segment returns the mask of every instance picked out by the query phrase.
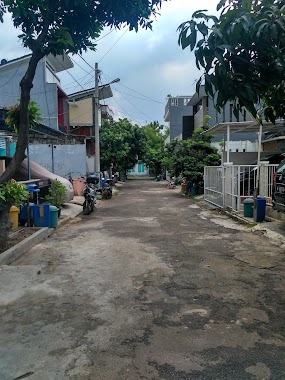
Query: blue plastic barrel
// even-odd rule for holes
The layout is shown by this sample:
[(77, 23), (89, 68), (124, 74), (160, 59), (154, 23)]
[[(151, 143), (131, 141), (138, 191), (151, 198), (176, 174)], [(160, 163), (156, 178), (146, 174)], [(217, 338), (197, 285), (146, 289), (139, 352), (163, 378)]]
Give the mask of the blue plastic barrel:
[(253, 214), (254, 221), (259, 222), (263, 222), (265, 218), (266, 210), (266, 198), (258, 197), (254, 199), (254, 203)]
[(49, 227), (52, 228), (56, 228), (58, 224), (58, 213), (59, 209), (56, 206), (50, 205), (50, 222)]
[[(22, 223), (27, 223), (27, 203), (25, 203), (25, 204), (21, 206), (20, 217), (19, 216), (20, 221), (24, 222)], [(31, 203), (29, 203), (30, 211), (30, 219), (33, 220), (33, 211), (34, 203), (29, 202)]]
[(48, 204), (41, 204), (39, 205), (34, 205), (33, 208), (34, 226), (37, 227), (49, 227), (50, 223), (50, 205)]

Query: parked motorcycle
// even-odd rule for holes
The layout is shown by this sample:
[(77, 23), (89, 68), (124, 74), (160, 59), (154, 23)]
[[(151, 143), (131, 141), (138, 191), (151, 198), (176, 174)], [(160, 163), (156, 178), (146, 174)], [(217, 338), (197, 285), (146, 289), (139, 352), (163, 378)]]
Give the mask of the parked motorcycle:
[(85, 184), (85, 188), (83, 194), (83, 195), (85, 199), (83, 205), (83, 213), (84, 215), (88, 215), (95, 209), (96, 199), (96, 188), (94, 184), (87, 181)]
[(106, 179), (104, 182), (104, 184), (102, 190), (102, 198), (105, 199), (110, 199), (112, 196), (112, 180), (110, 179)]

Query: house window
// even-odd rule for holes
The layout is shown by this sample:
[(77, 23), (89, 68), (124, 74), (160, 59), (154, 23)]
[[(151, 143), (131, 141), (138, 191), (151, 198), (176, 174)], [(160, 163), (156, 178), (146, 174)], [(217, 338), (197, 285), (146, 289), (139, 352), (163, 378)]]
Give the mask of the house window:
[(239, 149), (236, 149), (236, 152), (239, 152)]
[(243, 149), (243, 152), (246, 152), (246, 149)]
[(246, 110), (244, 110), (243, 113), (243, 121), (246, 121), (246, 115), (247, 117), (246, 113)]
[(233, 104), (230, 104), (230, 109), (229, 122), (232, 122), (233, 116)]
[(222, 122), (225, 123), (225, 107), (223, 107), (222, 112)]
[(174, 98), (171, 98), (171, 106), (174, 106)]
[(178, 98), (175, 98), (175, 106), (178, 106)]
[(145, 170), (144, 163), (138, 163), (138, 173), (144, 173)]
[(205, 100), (206, 102), (206, 106), (208, 109), (209, 105), (209, 97), (207, 96)]

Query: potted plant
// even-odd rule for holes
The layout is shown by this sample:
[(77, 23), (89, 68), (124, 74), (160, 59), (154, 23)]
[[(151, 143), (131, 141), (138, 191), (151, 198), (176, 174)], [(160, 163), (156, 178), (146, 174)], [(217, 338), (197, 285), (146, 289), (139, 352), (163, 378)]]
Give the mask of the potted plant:
[(56, 180), (52, 180), (49, 190), (49, 194), (44, 199), (52, 205), (55, 206), (59, 209), (59, 217), (63, 204), (66, 202), (67, 198), (67, 192), (66, 188), (59, 180), (55, 179)]
[(28, 195), (28, 191), (26, 190), (26, 186), (15, 181), (15, 180), (11, 179), (10, 181), (0, 184), (0, 245), (5, 248), (8, 238), (9, 230), (12, 224), (9, 217), (10, 206), (19, 206), (23, 201), (27, 199)]

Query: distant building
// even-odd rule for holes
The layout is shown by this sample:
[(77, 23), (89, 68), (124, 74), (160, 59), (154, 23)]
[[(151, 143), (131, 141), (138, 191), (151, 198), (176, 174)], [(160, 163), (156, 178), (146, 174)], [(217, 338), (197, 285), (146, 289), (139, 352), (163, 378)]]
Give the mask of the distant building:
[[(220, 112), (217, 111), (214, 105), (214, 100), (206, 94), (204, 86), (201, 86), (199, 93), (197, 91), (192, 97), (187, 106), (193, 107), (194, 123), (194, 129), (202, 127), (212, 127), (220, 123), (235, 122), (243, 122), (252, 120), (248, 112), (244, 108), (239, 114), (237, 118), (233, 112), (233, 104), (228, 101)], [(247, 133), (244, 132), (240, 133), (235, 133), (231, 135), (230, 148), (230, 152), (256, 152), (258, 148), (258, 144), (257, 141), (258, 137), (256, 132)], [(223, 142), (227, 140), (224, 134), (214, 136), (213, 145), (221, 151), (224, 150)]]
[(181, 140), (189, 138), (192, 134), (194, 129), (193, 108), (188, 105), (191, 98), (191, 96), (179, 96), (173, 97), (169, 96), (165, 108), (164, 121), (169, 123), (170, 133), (170, 140), (177, 139)]

